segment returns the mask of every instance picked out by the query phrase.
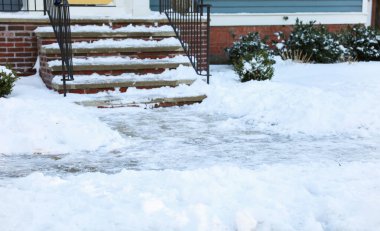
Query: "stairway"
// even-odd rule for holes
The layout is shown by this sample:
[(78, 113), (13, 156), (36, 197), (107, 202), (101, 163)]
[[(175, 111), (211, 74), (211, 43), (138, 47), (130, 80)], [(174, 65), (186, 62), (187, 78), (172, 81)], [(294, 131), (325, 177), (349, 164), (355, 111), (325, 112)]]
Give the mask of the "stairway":
[[(103, 102), (109, 102), (112, 108), (111, 102), (118, 101), (118, 106), (125, 105), (151, 104), (155, 106), (174, 106), (201, 102), (206, 96), (195, 89), (191, 89), (193, 83), (200, 78), (196, 74), (184, 52), (180, 43), (175, 36), (173, 29), (168, 25), (166, 20), (160, 19), (156, 21), (151, 19), (102, 21), (98, 19), (87, 19), (76, 23), (72, 28), (72, 41), (74, 76), (74, 81), (67, 82), (67, 89), (68, 93), (87, 94), (94, 94), (105, 91), (126, 93), (121, 104), (119, 99), (107, 100), (99, 100), (103, 103), (97, 107), (108, 107)], [(60, 59), (60, 51), (51, 27), (38, 27), (35, 32), (37, 37), (40, 61), (40, 76), (48, 88), (63, 94), (62, 73), (62, 63)], [(128, 94), (132, 89), (133, 99), (128, 101)], [(141, 92), (142, 98), (138, 99), (139, 92)]]

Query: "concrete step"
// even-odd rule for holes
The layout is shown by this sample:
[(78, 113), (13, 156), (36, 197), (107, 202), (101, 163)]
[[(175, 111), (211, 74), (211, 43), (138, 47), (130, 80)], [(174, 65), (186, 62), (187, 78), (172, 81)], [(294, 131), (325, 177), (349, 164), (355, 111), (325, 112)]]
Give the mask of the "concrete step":
[(162, 107), (179, 106), (197, 103), (201, 103), (205, 99), (207, 98), (206, 94), (199, 88), (192, 85), (180, 85), (180, 86), (173, 88), (164, 87), (145, 90), (141, 90), (134, 88), (128, 89), (127, 93), (121, 94), (113, 92), (108, 92), (107, 94), (95, 95), (89, 95), (87, 99), (75, 103), (88, 107), (107, 108), (132, 107), (140, 107), (151, 108)]
[[(94, 38), (159, 38), (172, 37), (176, 35), (171, 26), (166, 25), (157, 27), (153, 26), (133, 26), (131, 25), (123, 27), (117, 28), (113, 28), (109, 26), (104, 25), (100, 26), (96, 25), (90, 25), (80, 26), (76, 25), (71, 27), (71, 33), (73, 41), (77, 41), (77, 39), (86, 39), (90, 40)], [(40, 27), (35, 30), (35, 32), (38, 38), (50, 38), (54, 39), (55, 37), (52, 27)]]
[[(191, 85), (195, 80), (172, 80), (162, 81), (164, 80), (157, 81), (151, 80), (153, 81), (136, 81), (122, 80), (118, 82), (108, 83), (98, 83), (80, 84), (72, 83), (71, 81), (67, 82), (67, 88), (66, 88), (69, 93), (86, 94), (95, 94), (100, 92), (109, 91), (118, 91), (122, 93), (127, 92), (129, 88), (146, 89), (150, 89), (164, 87), (176, 87), (182, 84)], [(63, 93), (64, 90), (62, 82), (58, 84), (54, 83), (52, 85), (52, 89), (59, 92), (59, 93)]]
[[(180, 66), (191, 66), (191, 64), (186, 56), (177, 56), (172, 58), (154, 59), (134, 59), (127, 57), (109, 56), (111, 57), (100, 57), (78, 58), (74, 58), (73, 61), (74, 75), (87, 75), (95, 73), (106, 75), (119, 75), (122, 73), (134, 72), (135, 73), (162, 73), (166, 69), (174, 69)], [(62, 70), (62, 64), (60, 60), (48, 61), (48, 66), (53, 75), (58, 75)]]
[[(125, 39), (121, 40), (107, 39), (103, 39), (92, 42), (74, 42), (72, 45), (72, 49), (74, 57), (106, 56), (114, 55), (125, 56), (129, 56), (139, 58), (146, 58), (174, 56), (183, 53), (183, 49), (179, 41), (175, 38), (166, 38), (160, 41), (152, 40), (148, 41), (140, 39)], [(49, 60), (60, 58), (60, 50), (57, 42), (49, 45), (42, 45), (40, 49), (41, 53), (47, 56)]]
[(193, 95), (195, 96), (175, 97), (168, 97), (156, 98), (138, 101), (133, 101), (123, 100), (125, 101), (117, 100), (97, 100), (91, 101), (77, 102), (77, 104), (87, 107), (94, 107), (107, 109), (108, 108), (136, 107), (153, 108), (168, 107), (179, 106), (190, 105), (198, 103), (202, 103), (202, 101), (208, 97), (205, 95)]
[[(69, 93), (87, 94), (92, 94), (104, 91), (118, 91), (123, 93), (127, 92), (128, 88), (147, 89), (166, 87), (176, 87), (182, 84), (186, 85), (190, 85), (197, 79), (192, 78), (185, 79), (181, 79), (149, 78), (144, 77), (140, 78), (133, 77), (133, 74), (129, 76), (125, 74), (121, 76), (100, 76), (95, 74), (95, 76), (91, 75), (85, 76), (75, 76), (74, 81), (68, 81), (66, 87), (66, 88)], [(53, 78), (51, 88), (61, 93), (63, 93), (64, 88), (61, 80), (63, 76), (57, 76)]]

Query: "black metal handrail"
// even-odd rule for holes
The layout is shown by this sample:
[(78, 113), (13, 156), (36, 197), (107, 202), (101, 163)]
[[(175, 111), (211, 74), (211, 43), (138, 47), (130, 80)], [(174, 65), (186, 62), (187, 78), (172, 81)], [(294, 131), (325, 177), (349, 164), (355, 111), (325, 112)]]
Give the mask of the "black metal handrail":
[(66, 85), (66, 81), (70, 81), (74, 80), (73, 75), (73, 69), (72, 46), (71, 38), (70, 15), (70, 8), (69, 4), (67, 0), (46, 0), (46, 9), (58, 43), (61, 52), (62, 68), (62, 77), (64, 92), (65, 97), (67, 92)]
[(42, 2), (38, 0), (0, 0), (0, 12), (11, 12), (28, 11), (45, 12), (45, 0), (43, 0), (43, 4), (39, 4)]
[[(160, 0), (159, 2), (160, 12), (166, 15), (177, 36), (180, 41), (182, 46), (197, 74), (204, 76), (207, 76), (207, 84), (210, 80), (210, 19), (211, 5), (207, 4), (203, 4), (203, 0)], [(203, 13), (206, 8), (206, 15)]]

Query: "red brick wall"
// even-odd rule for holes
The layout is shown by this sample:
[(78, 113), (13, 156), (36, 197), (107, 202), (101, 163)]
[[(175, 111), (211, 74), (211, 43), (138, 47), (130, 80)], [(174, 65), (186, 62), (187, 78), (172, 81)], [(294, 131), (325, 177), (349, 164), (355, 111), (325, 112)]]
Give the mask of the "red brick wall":
[[(280, 31), (288, 34), (291, 30), (291, 26), (233, 26), (235, 27), (227, 26), (223, 26), (219, 27), (212, 27), (211, 32), (211, 59), (212, 63), (225, 63), (229, 61), (225, 52), (225, 48), (230, 47), (234, 41), (237, 41), (241, 35), (245, 35), (250, 32), (259, 32), (262, 37), (268, 36), (274, 39), (274, 33)], [(328, 25), (329, 31), (338, 31), (341, 29), (346, 27), (348, 25)]]
[(39, 26), (44, 24), (39, 23), (17, 22), (14, 23), (10, 22), (0, 22), (0, 65), (7, 65), (11, 66), (14, 70), (18, 71), (20, 75), (30, 75), (34, 73), (33, 67), (37, 59), (37, 40), (35, 36), (33, 31)]

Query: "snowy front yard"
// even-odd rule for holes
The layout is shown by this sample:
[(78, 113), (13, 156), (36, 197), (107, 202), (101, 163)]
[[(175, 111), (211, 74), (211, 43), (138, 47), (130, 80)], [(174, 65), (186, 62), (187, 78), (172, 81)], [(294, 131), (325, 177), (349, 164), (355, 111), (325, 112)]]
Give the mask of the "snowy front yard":
[[(380, 129), (380, 66), (379, 62), (323, 65), (315, 64), (300, 64), (278, 61), (272, 81), (240, 83), (230, 66), (213, 66), (211, 86), (199, 81), (195, 83), (197, 91), (204, 92), (209, 96), (202, 104), (177, 108), (146, 109), (136, 108), (101, 109), (79, 106), (75, 102), (125, 96), (116, 93), (95, 95), (70, 95), (66, 98), (46, 89), (38, 77), (25, 78), (18, 81), (10, 98), (0, 100), (0, 230), (377, 230), (380, 225)], [(184, 94), (190, 89), (182, 87)]]

